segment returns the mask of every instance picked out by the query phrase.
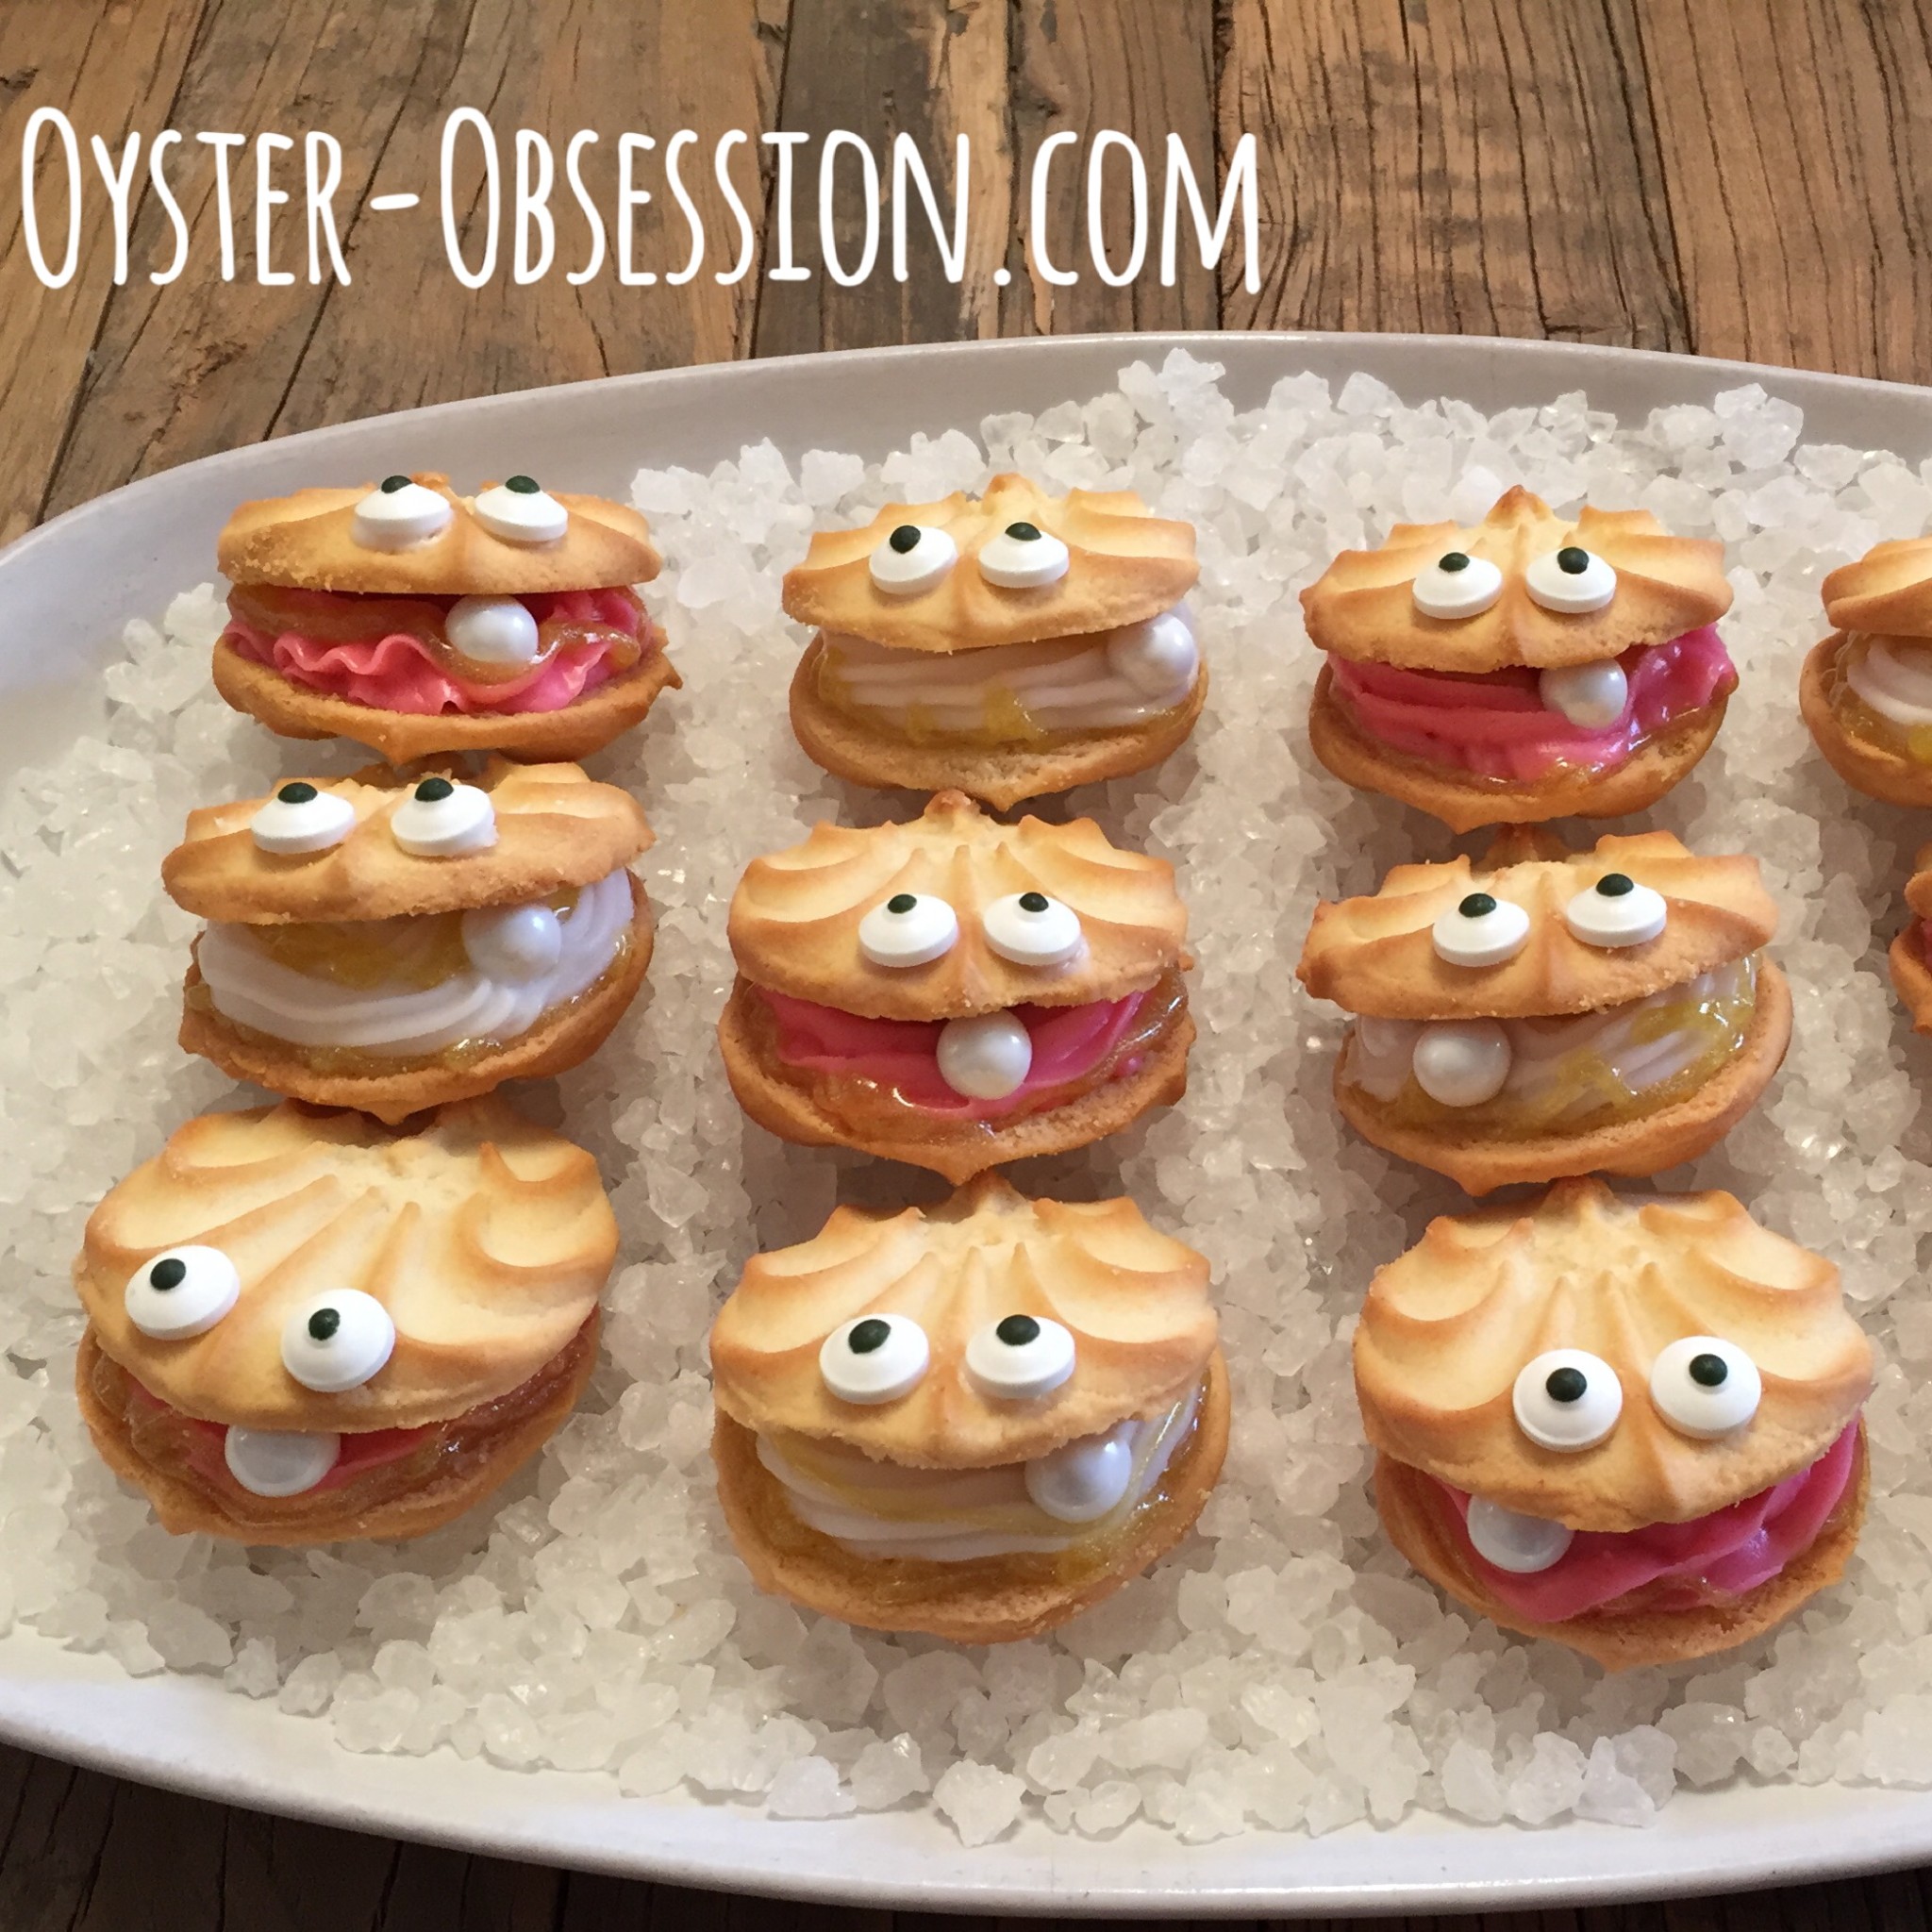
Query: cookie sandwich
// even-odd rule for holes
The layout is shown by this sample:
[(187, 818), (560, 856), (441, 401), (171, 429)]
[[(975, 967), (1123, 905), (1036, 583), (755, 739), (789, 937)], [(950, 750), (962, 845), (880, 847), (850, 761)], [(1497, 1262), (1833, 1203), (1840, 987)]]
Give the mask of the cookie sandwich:
[(1168, 863), (1112, 846), (1092, 822), (999, 824), (958, 791), (937, 794), (918, 820), (860, 829), (820, 824), (803, 843), (752, 862), (734, 894), (727, 925), (739, 976), (719, 1025), (724, 1060), (734, 1091), (751, 1119), (782, 1138), (806, 1144), (842, 1145), (931, 1168), (957, 1183), (1003, 1162), (1080, 1147), (1181, 1096), (1194, 1028), (1187, 1008), (1186, 915)]
[(397, 764), (444, 752), (497, 750), (528, 759), (580, 758), (603, 747), (643, 718), (660, 691), (680, 681), (633, 586), (657, 576), (660, 562), (641, 514), (598, 496), (552, 493), (522, 475), (462, 497), (441, 475), (426, 473), (353, 488), (314, 488), (239, 506), (218, 540), (218, 565), (231, 583), (228, 623), (213, 649), (213, 680), (225, 700), (287, 738), (351, 738)]
[(88, 1320), (75, 1371), (81, 1414), (104, 1460), (147, 1494), (166, 1529), (275, 1545), (413, 1538), (456, 1518), (499, 1487), (562, 1424), (595, 1364), (599, 1296), (616, 1255), (616, 1224), (591, 1156), (491, 1098), (445, 1108), (412, 1133), (390, 1132), (360, 1113), (313, 1110), (296, 1104), (194, 1118), (107, 1195), (89, 1220), (73, 1277)]
[(1565, 519), (1520, 486), (1505, 493), (1479, 525), (1397, 525), (1376, 550), (1342, 552), (1301, 596), (1308, 638), (1324, 655), (1309, 718), (1310, 743), (1323, 763), (1345, 783), (1404, 800), (1461, 831), (1485, 824), (1626, 814), (1653, 805), (1694, 766), (1714, 740), (1738, 676), (1714, 626), (1732, 603), (1719, 541), (1672, 537), (1649, 512), (1583, 510)]
[(880, 1217), (841, 1208), (810, 1241), (753, 1259), (711, 1331), (718, 1491), (734, 1543), (759, 1587), (853, 1624), (976, 1643), (1020, 1640), (1062, 1623), (1147, 1568), (1186, 1535), (1218, 1476), (1228, 1437), (1228, 1391), (1202, 1256), (1153, 1229), (1129, 1200), (1077, 1205), (1023, 1199), (996, 1176), (983, 1175), (939, 1207)]
[(392, 1123), (423, 1108), (486, 1092), (506, 1078), (554, 1074), (580, 1062), (605, 1040), (641, 985), (653, 944), (649, 905), (630, 865), (653, 841), (640, 807), (620, 788), (591, 781), (575, 764), (518, 765), (495, 758), (473, 782), (451, 770), (408, 779), (378, 766), (346, 778), (286, 780), (270, 796), (196, 810), (161, 869), (165, 889), (180, 907), (206, 919), (187, 974), (180, 1043), (238, 1077), (310, 1103), (360, 1108)]
[(815, 534), (806, 559), (785, 575), (783, 604), (789, 616), (817, 628), (791, 682), (791, 715), (799, 744), (828, 772), (869, 787), (960, 790), (1003, 809), (1030, 797), (1145, 770), (1162, 760), (1188, 737), (1206, 699), (1207, 675), (1185, 598), (1199, 575), (1191, 525), (1152, 516), (1134, 493), (1076, 491), (1054, 499), (1018, 475), (998, 475), (976, 499), (958, 492), (938, 503), (887, 506), (867, 527)]
[(1804, 720), (1826, 762), (1854, 789), (1890, 803), (1911, 807), (1932, 806), (1932, 537), (1880, 542), (1859, 559), (1827, 575), (1822, 593), (1832, 633), (1809, 652), (1801, 675), (1800, 701)]
[(1319, 907), (1297, 972), (1305, 987), (1351, 1015), (1333, 1079), (1339, 1109), (1374, 1145), (1446, 1174), (1470, 1192), (1590, 1172), (1645, 1176), (1708, 1150), (1755, 1103), (1785, 1057), (1792, 1019), (1789, 982), (1765, 953), (1777, 915), (1753, 858), (1696, 856), (1667, 832), (1601, 839), (1591, 853), (1568, 854), (1551, 835), (1519, 830), (1500, 837), (1487, 858), (1396, 867), (1374, 895)]
[(1858, 1534), (1868, 1485), (1860, 1408), (1874, 1382), (1872, 1346), (1843, 1305), (1835, 1267), (1760, 1225), (1726, 1192), (1623, 1200), (1595, 1181), (1564, 1181), (1536, 1203), (1433, 1221), (1421, 1242), (1374, 1277), (1353, 1345), (1357, 1391), (1375, 1462), (1376, 1507), (1391, 1541), (1420, 1573), (1477, 1613), (1507, 1628), (1564, 1643), (1613, 1669), (1674, 1662), (1733, 1647), (1769, 1629), (1841, 1574)]
[(1932, 1033), (1932, 843), (1921, 848), (1914, 861), (1914, 873), (1905, 888), (1905, 897), (1912, 921), (1893, 940), (1889, 950), (1889, 965), (1893, 985), (1911, 1016), (1916, 1032)]

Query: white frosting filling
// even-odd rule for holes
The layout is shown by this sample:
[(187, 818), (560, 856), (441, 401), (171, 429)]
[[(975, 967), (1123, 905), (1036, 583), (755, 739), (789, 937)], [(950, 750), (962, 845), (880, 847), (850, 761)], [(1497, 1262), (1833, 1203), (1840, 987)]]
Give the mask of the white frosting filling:
[(342, 986), (296, 972), (260, 952), (247, 924), (212, 924), (203, 933), (196, 957), (215, 1009), (232, 1021), (296, 1045), (399, 1057), (438, 1052), (467, 1040), (510, 1040), (528, 1031), (545, 1010), (589, 989), (609, 966), (634, 914), (630, 874), (624, 868), (581, 890), (571, 912), (558, 920), (562, 942), (554, 967), (514, 981), (495, 976), (476, 964), (426, 990), (397, 983), (366, 990)]
[(985, 728), (990, 699), (1010, 692), (1042, 730), (1083, 730), (1132, 725), (1171, 710), (1185, 702), (1198, 676), (1200, 658), (1190, 613), (1184, 605), (1142, 623), (1076, 637), (942, 653), (889, 648), (844, 633), (825, 635), (830, 666), (853, 704), (907, 725), (916, 708), (922, 723), (943, 731), (973, 732)]
[(921, 1469), (879, 1461), (841, 1445), (795, 1441), (785, 1450), (762, 1435), (758, 1440), (758, 1459), (786, 1491), (787, 1503), (801, 1521), (862, 1557), (955, 1561), (1018, 1554), (1052, 1554), (1066, 1550), (1088, 1537), (1104, 1535), (1144, 1497), (1163, 1474), (1192, 1422), (1201, 1397), (1199, 1386), (1159, 1419), (1128, 1422), (1090, 1441), (1128, 1441), (1134, 1467), (1116, 1501), (1097, 1516), (1070, 1520), (1050, 1514), (1035, 1497), (1041, 1493), (1060, 1507), (1086, 1507), (1090, 1484), (1113, 1487), (1119, 1476), (1107, 1451), (1085, 1458), (1091, 1471), (1075, 1477), (1069, 1444), (1032, 1464), (1016, 1463), (977, 1470)]
[(1863, 648), (1849, 654), (1844, 676), (1852, 691), (1875, 712), (1902, 727), (1932, 725), (1932, 645), (1907, 639), (1876, 637), (1865, 640)]
[[(1607, 1077), (1633, 1097), (1675, 1079), (1707, 1049), (1708, 1039), (1701, 1027), (1684, 1024), (1653, 1038), (1643, 1016), (1665, 1005), (1733, 998), (1755, 985), (1756, 956), (1722, 967), (1637, 1002), (1573, 1016), (1494, 1021), (1508, 1040), (1509, 1070), (1497, 1091), (1504, 1099), (1539, 1107), (1570, 1073), (1563, 1062), (1579, 1052), (1595, 1058)], [(1403, 1091), (1414, 1072), (1414, 1055), (1430, 1028), (1421, 1022), (1364, 1018), (1357, 1022), (1348, 1038), (1346, 1077), (1376, 1100), (1392, 1103)], [(1591, 1112), (1607, 1098), (1605, 1088), (1592, 1084), (1578, 1093), (1567, 1112)]]

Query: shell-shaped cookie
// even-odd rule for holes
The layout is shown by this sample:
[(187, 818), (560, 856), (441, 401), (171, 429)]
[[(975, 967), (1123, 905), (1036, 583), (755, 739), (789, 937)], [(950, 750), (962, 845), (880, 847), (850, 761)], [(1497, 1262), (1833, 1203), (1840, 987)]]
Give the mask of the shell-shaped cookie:
[[(960, 791), (935, 794), (919, 819), (861, 829), (820, 824), (803, 843), (752, 861), (734, 894), (727, 925), (731, 947), (744, 976), (761, 987), (868, 1017), (922, 1020), (964, 1016), (1025, 1003), (1070, 1005), (1117, 997), (1150, 987), (1169, 968), (1185, 965), (1186, 915), (1167, 862), (1113, 846), (1091, 820), (1056, 825), (1029, 817), (1008, 825), (988, 816)], [(921, 964), (878, 964), (865, 950), (867, 918), (902, 895), (943, 902), (957, 923), (957, 936), (945, 951)], [(1058, 963), (1032, 964), (1012, 958), (1001, 913), (1026, 894), (1038, 894), (1071, 914), (1078, 929), (1058, 922), (1076, 948)]]
[[(488, 793), (494, 838), (475, 849), (440, 857), (405, 849), (396, 835), (396, 820), (426, 775), (459, 773), (457, 765), (425, 765), (405, 777), (385, 766), (370, 766), (348, 777), (284, 781), (268, 796), (207, 808), (190, 813), (184, 841), (162, 860), (162, 885), (184, 909), (208, 919), (256, 924), (367, 920), (508, 903), (602, 879), (649, 848), (654, 838), (637, 801), (621, 788), (591, 780), (577, 764), (525, 765), (491, 757), (480, 776), (464, 781)], [(337, 843), (291, 855), (264, 850), (254, 830), (258, 815), (292, 783), (300, 790), (346, 801), (355, 819)]]
[[(1129, 1199), (1078, 1205), (1024, 1198), (994, 1174), (981, 1175), (940, 1206), (882, 1218), (841, 1207), (809, 1241), (755, 1257), (716, 1320), (710, 1342), (716, 1399), (745, 1427), (834, 1439), (884, 1460), (920, 1467), (983, 1467), (1027, 1460), (1067, 1441), (1169, 1407), (1205, 1373), (1218, 1336), (1205, 1257), (1152, 1227)], [(855, 1319), (890, 1316), (916, 1322), (930, 1351), (924, 1374), (898, 1399), (869, 1405), (841, 1400), (828, 1389), (819, 1357), (828, 1337)], [(1013, 1315), (1058, 1324), (1073, 1339), (1074, 1367), (1065, 1380), (1044, 1396), (1017, 1400), (987, 1393), (967, 1366), (974, 1342)]]
[[(1452, 673), (1479, 674), (1515, 665), (1550, 668), (1615, 658), (1634, 645), (1658, 642), (1718, 621), (1731, 605), (1720, 541), (1672, 536), (1648, 511), (1603, 511), (1585, 506), (1574, 520), (1558, 517), (1537, 496), (1518, 486), (1504, 493), (1480, 524), (1396, 525), (1376, 550), (1342, 552), (1301, 596), (1306, 626), (1316, 647), (1353, 659)], [(1597, 610), (1565, 612), (1545, 608), (1531, 594), (1531, 567), (1572, 546), (1585, 550), (1615, 573), (1615, 593)], [(1458, 555), (1496, 567), (1502, 583), (1495, 601), (1472, 616), (1430, 616), (1417, 606), (1416, 582), (1447, 556)]]
[[(1176, 605), (1199, 577), (1192, 525), (1154, 517), (1135, 493), (1074, 491), (1055, 499), (1017, 474), (993, 477), (980, 498), (958, 492), (934, 504), (888, 504), (866, 527), (814, 534), (806, 559), (786, 574), (783, 608), (798, 621), (899, 648), (941, 652), (1075, 636), (1146, 620)], [(895, 594), (874, 582), (872, 559), (902, 526), (940, 532), (957, 554), (950, 567), (916, 594)], [(1034, 587), (1006, 587), (988, 578), (980, 558), (1014, 525), (1026, 525), (1066, 547), (1066, 569), (1055, 581)]]
[(1932, 535), (1879, 542), (1859, 558), (1832, 571), (1824, 580), (1822, 593), (1827, 619), (1835, 629), (1892, 636), (1932, 637)]
[(478, 513), (476, 497), (459, 495), (441, 473), (420, 472), (408, 479), (410, 486), (443, 497), (452, 512), (441, 531), (400, 549), (373, 548), (358, 536), (358, 509), (383, 491), (375, 481), (352, 488), (320, 487), (239, 505), (217, 540), (220, 571), (233, 583), (381, 594), (512, 595), (525, 592), (617, 587), (654, 579), (661, 566), (644, 517), (625, 505), (591, 495), (543, 491), (543, 506), (557, 505), (566, 516), (561, 536), (544, 541), (512, 541), (493, 531)]
[[(1433, 1221), (1419, 1243), (1374, 1276), (1355, 1341), (1356, 1381), (1370, 1441), (1397, 1459), (1510, 1508), (1584, 1528), (1618, 1532), (1659, 1523), (1686, 1522), (1755, 1494), (1817, 1459), (1851, 1420), (1872, 1385), (1873, 1353), (1863, 1331), (1843, 1306), (1835, 1266), (1757, 1224), (1729, 1193), (1621, 1198), (1596, 1180), (1561, 1181), (1537, 1203), (1498, 1207)], [(1621, 1387), (1622, 1409), (1606, 1439), (1581, 1452), (1540, 1448), (1518, 1424), (1512, 1394), (1519, 1374), (1541, 1354), (1557, 1349), (1581, 1350), (1608, 1366)], [(1762, 1381), (1755, 1414), (1724, 1436), (1699, 1439), (1674, 1425), (1652, 1394), (1652, 1369), (1670, 1343), (1711, 1337), (1746, 1354)]]
[[(115, 1186), (91, 1216), (75, 1270), (75, 1286), (103, 1350), (160, 1399), (200, 1419), (266, 1429), (358, 1431), (416, 1425), (454, 1416), (519, 1387), (569, 1343), (592, 1312), (616, 1254), (617, 1229), (592, 1157), (492, 1097), (443, 1107), (417, 1132), (391, 1132), (361, 1113), (308, 1108), (296, 1104), (197, 1117), (175, 1131), (161, 1151)], [(393, 1352), (367, 1382), (324, 1394), (296, 1380), (283, 1361), (284, 1328), (312, 1299), (355, 1290), (381, 1304), (395, 1330)], [(240, 1298), (205, 1334), (160, 1341), (137, 1329), (125, 1306), (128, 1281), (165, 1251), (185, 1247), (218, 1250), (240, 1276)]]
[[(1375, 894), (1318, 907), (1297, 971), (1308, 991), (1357, 1014), (1404, 1019), (1518, 1018), (1588, 1011), (1644, 997), (1756, 951), (1774, 938), (1778, 910), (1761, 882), (1757, 860), (1745, 856), (1702, 857), (1667, 832), (1605, 837), (1588, 853), (1570, 854), (1549, 834), (1513, 827), (1500, 836), (1478, 864), (1468, 858), (1393, 868)], [(1577, 937), (1565, 914), (1573, 902), (1616, 874), (1660, 896), (1666, 919), (1661, 933), (1641, 944), (1597, 944)], [(1453, 964), (1437, 947), (1436, 924), (1478, 892), (1527, 914), (1527, 938), (1515, 955), (1491, 965)]]

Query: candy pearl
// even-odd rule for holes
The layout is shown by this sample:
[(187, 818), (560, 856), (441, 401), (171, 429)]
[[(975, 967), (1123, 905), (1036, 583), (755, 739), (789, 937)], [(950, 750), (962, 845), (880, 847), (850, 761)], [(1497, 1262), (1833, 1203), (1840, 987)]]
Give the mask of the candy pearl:
[(1530, 597), (1540, 608), (1557, 614), (1587, 614), (1606, 608), (1614, 598), (1618, 582), (1614, 569), (1600, 558), (1578, 545), (1568, 545), (1531, 560), (1524, 573), (1524, 584)]
[(309, 1491), (325, 1478), (340, 1457), (340, 1437), (332, 1432), (287, 1432), (246, 1428), (235, 1424), (226, 1430), (224, 1454), (227, 1469), (238, 1484), (252, 1494), (272, 1498), (288, 1497)]
[(1020, 590), (1046, 587), (1065, 576), (1070, 567), (1070, 554), (1063, 541), (1027, 522), (1020, 521), (1008, 525), (983, 544), (976, 560), (982, 579), (997, 588)]
[(1483, 1497), (1471, 1497), (1465, 1524), (1472, 1544), (1479, 1556), (1493, 1567), (1512, 1574), (1534, 1574), (1550, 1569), (1567, 1553), (1574, 1533), (1562, 1524), (1512, 1511)]
[(463, 657), (483, 664), (526, 665), (535, 661), (540, 650), (539, 624), (522, 600), (512, 596), (465, 596), (451, 607), (445, 621), (445, 631), (451, 646)]
[(1582, 728), (1601, 729), (1620, 722), (1629, 702), (1627, 678), (1618, 660), (1608, 659), (1586, 664), (1544, 669), (1539, 676), (1539, 693), (1543, 706), (1561, 714), (1569, 723)]
[(1659, 893), (1622, 874), (1610, 873), (1566, 903), (1563, 915), (1567, 930), (1579, 942), (1598, 948), (1614, 949), (1645, 943), (1661, 936), (1668, 923), (1668, 905)]
[(954, 1091), (970, 1098), (991, 1100), (1007, 1098), (1024, 1083), (1032, 1063), (1032, 1041), (1026, 1027), (1005, 1010), (950, 1021), (942, 1029), (937, 1047), (938, 1069), (943, 1080)]
[(1436, 1023), (1424, 1027), (1413, 1049), (1411, 1066), (1416, 1082), (1429, 1097), (1449, 1108), (1466, 1108), (1482, 1104), (1500, 1092), (1507, 1078), (1513, 1057), (1507, 1035), (1498, 1022), (1483, 1021)]
[(453, 506), (443, 494), (405, 477), (391, 476), (358, 501), (352, 517), (351, 539), (361, 548), (388, 552), (405, 550), (432, 540), (447, 528), (455, 514)]
[(395, 808), (391, 816), (391, 834), (400, 849), (414, 856), (436, 858), (459, 856), (494, 845), (496, 836), (493, 806), (487, 791), (438, 776), (425, 779)]
[(306, 781), (292, 781), (281, 787), (250, 819), (250, 832), (257, 849), (271, 856), (303, 856), (331, 849), (344, 841), (357, 824), (355, 809), (347, 800), (332, 792), (324, 791)]
[(461, 934), (465, 953), (476, 970), (499, 983), (521, 985), (534, 981), (557, 967), (562, 952), (561, 921), (549, 906), (538, 903), (473, 908), (461, 916)]
[(1201, 658), (1194, 634), (1183, 612), (1173, 609), (1139, 624), (1123, 626), (1109, 635), (1105, 652), (1109, 669), (1141, 694), (1158, 698), (1191, 687)]
[(1103, 1434), (1076, 1439), (1024, 1465), (1024, 1482), (1030, 1499), (1046, 1514), (1058, 1521), (1076, 1524), (1095, 1521), (1110, 1512), (1125, 1495), (1133, 1476), (1135, 1424), (1130, 1419)]
[(531, 478), (520, 475), (478, 493), (472, 507), (477, 523), (491, 535), (510, 543), (532, 545), (554, 542), (564, 536), (568, 527), (568, 510)]

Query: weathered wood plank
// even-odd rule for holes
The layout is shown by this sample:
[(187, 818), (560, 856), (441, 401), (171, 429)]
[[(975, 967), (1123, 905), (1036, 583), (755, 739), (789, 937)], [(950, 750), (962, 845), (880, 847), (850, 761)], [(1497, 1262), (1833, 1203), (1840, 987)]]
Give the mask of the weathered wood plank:
[(1669, 234), (1660, 219), (1662, 182), (1629, 0), (1584, 0), (1557, 8), (1520, 0), (1233, 0), (1219, 96), (1223, 153), (1246, 130), (1258, 135), (1263, 209), (1261, 291), (1253, 296), (1237, 283), (1232, 257), (1224, 265), (1224, 316), (1229, 326), (1493, 332), (1682, 349), (1688, 338)]
[(1670, 211), (1682, 262), (1691, 340), (1699, 352), (1922, 382), (1932, 377), (1932, 57), (1924, 5), (1867, 6), (1857, 0), (1737, 0), (1714, 8), (1691, 0), (1636, 0), (1645, 62), (1654, 78), (1652, 92)]
[[(985, 338), (1000, 334), (1000, 308), (994, 277), (1005, 257), (1011, 194), (1011, 160), (1008, 122), (1008, 24), (1006, 0), (792, 0), (779, 130), (808, 137), (791, 150), (792, 258), (806, 276), (761, 284), (754, 348), (760, 356), (898, 342)], [(826, 140), (837, 129), (861, 134), (874, 158), (880, 210), (877, 260), (869, 277), (848, 288), (828, 273), (820, 233), (820, 174)], [(924, 207), (909, 180), (902, 204), (906, 225), (906, 281), (895, 276), (892, 225), (894, 141), (905, 134), (924, 163), (951, 245), (957, 192), (956, 143), (961, 134), (970, 140), (969, 218), (958, 281), (949, 278)], [(846, 148), (835, 158), (833, 250), (844, 274), (855, 274), (863, 260), (867, 227), (861, 158)], [(781, 206), (774, 192), (767, 216), (765, 266), (779, 265)]]
[[(99, 132), (118, 156), (125, 129), (142, 134), (139, 181), (144, 188), (147, 142), (169, 121), (171, 105), (190, 53), (202, 0), (121, 0), (112, 6), (17, 5), (0, 9), (0, 207), (8, 210), (0, 228), (0, 446), (8, 453), (8, 475), (0, 487), (0, 541), (10, 541), (40, 518), (112, 285), (114, 237), (87, 139)], [(75, 127), (84, 184), (80, 254), (75, 273), (62, 289), (49, 290), (37, 278), (22, 229), (22, 141), (30, 116), (42, 106), (60, 108)], [(64, 264), (69, 203), (63, 150), (49, 131), (42, 136), (36, 171), (42, 249), (56, 274)]]

